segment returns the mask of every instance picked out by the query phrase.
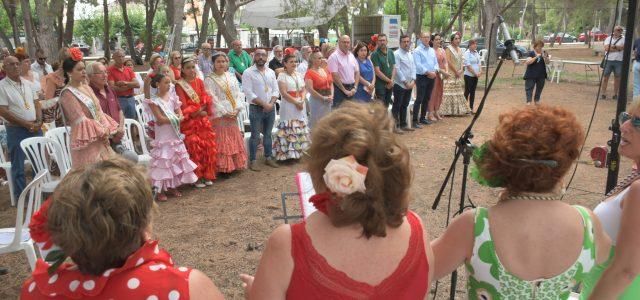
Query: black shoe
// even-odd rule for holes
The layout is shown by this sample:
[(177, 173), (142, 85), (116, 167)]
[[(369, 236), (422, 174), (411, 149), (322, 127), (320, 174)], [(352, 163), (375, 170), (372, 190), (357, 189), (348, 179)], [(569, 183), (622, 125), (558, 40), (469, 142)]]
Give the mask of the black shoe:
[(416, 129), (420, 129), (423, 127), (421, 126), (416, 122), (414, 122), (412, 126), (412, 128)]
[(396, 134), (400, 135), (404, 134), (404, 132), (398, 128), (394, 128), (393, 132)]
[(602, 94), (601, 97), (602, 100), (606, 100), (607, 99), (606, 95)]
[(8, 274), (8, 269), (1, 267), (0, 268), (0, 275), (4, 275)]
[(400, 129), (406, 132), (412, 132), (416, 130), (407, 126), (403, 127)]
[(612, 100), (617, 100), (617, 95), (613, 95)]

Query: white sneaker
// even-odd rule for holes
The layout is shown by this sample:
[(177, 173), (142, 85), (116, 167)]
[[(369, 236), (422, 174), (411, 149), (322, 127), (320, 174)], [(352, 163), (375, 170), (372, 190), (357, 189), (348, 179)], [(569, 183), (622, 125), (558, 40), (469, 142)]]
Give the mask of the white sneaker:
[(201, 182), (198, 182), (193, 185), (197, 188), (204, 188), (206, 185), (205, 184)]
[(209, 186), (213, 185), (213, 182), (211, 180), (207, 180), (203, 183), (207, 186)]

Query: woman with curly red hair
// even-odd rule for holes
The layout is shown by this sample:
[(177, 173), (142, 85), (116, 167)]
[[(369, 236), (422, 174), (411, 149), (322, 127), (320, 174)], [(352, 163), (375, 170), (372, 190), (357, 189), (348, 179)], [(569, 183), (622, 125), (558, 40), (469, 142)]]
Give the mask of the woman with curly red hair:
[(484, 185), (503, 188), (496, 205), (489, 208), (480, 207), (465, 212), (453, 220), (444, 234), (432, 243), (436, 261), (435, 279), (443, 278), (464, 263), (468, 271), (468, 299), (567, 299), (576, 281), (582, 282), (595, 265), (605, 262), (609, 254), (610, 242), (600, 223), (588, 209), (580, 206), (572, 206), (561, 201), (563, 194), (562, 179), (578, 157), (581, 144), (584, 138), (583, 130), (573, 114), (562, 108), (543, 105), (520, 110), (514, 110), (501, 115), (494, 136), (473, 154), (477, 167), (472, 172), (472, 176)]
[(212, 112), (212, 97), (206, 92), (204, 83), (201, 79), (197, 77), (196, 64), (196, 60), (190, 57), (183, 59), (181, 70), (181, 79), (176, 82), (176, 92), (181, 103), (182, 114), (184, 118), (181, 122), (180, 127), (185, 136), (184, 141), (191, 160), (197, 165), (195, 172), (199, 179), (195, 186), (199, 188), (212, 185), (215, 178), (216, 166), (216, 152), (215, 135), (209, 117)]
[(110, 145), (109, 138), (115, 136), (119, 127), (117, 123), (108, 115), (103, 112), (96, 96), (86, 81), (86, 72), (81, 51), (77, 48), (70, 48), (69, 52), (70, 56), (62, 62), (62, 68), (64, 72), (66, 86), (61, 93), (59, 102), (62, 108), (65, 124), (71, 127), (70, 133), (72, 168), (78, 168), (86, 164), (106, 159), (113, 154)]

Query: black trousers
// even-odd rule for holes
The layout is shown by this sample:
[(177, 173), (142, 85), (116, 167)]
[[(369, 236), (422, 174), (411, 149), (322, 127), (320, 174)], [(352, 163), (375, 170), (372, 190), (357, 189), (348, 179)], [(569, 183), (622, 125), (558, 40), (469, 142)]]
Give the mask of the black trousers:
[(427, 77), (426, 75), (418, 74), (416, 78), (416, 99), (413, 106), (413, 114), (412, 119), (415, 125), (418, 121), (418, 116), (420, 116), (420, 120), (424, 120), (426, 117), (428, 103), (430, 100), (432, 91), (434, 86), (435, 80)]
[(536, 102), (540, 102), (540, 97), (545, 84), (546, 79), (544, 77), (542, 78), (534, 78), (526, 79), (525, 82), (526, 102), (529, 103), (532, 101), (532, 96), (534, 88), (535, 86), (535, 95), (533, 98)]
[(473, 112), (474, 106), (475, 94), (477, 86), (478, 80), (478, 79), (479, 78), (466, 75), (464, 75), (464, 84), (465, 82), (464, 96), (468, 101), (471, 109)]
[(394, 84), (393, 91), (393, 95), (394, 99), (392, 107), (392, 114), (396, 122), (396, 126), (403, 128), (408, 126), (407, 121), (407, 108), (409, 104), (411, 96), (412, 90), (403, 88), (397, 84)]

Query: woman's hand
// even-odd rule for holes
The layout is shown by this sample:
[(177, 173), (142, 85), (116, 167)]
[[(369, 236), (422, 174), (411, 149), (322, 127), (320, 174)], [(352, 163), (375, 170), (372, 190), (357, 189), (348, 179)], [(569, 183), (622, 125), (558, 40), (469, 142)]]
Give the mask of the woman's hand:
[(298, 110), (302, 111), (304, 108), (304, 101), (300, 100), (297, 100), (297, 102), (295, 104)]

